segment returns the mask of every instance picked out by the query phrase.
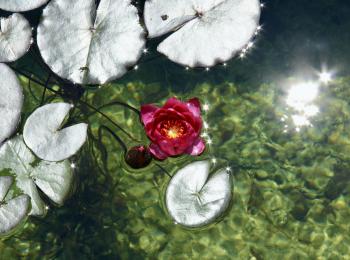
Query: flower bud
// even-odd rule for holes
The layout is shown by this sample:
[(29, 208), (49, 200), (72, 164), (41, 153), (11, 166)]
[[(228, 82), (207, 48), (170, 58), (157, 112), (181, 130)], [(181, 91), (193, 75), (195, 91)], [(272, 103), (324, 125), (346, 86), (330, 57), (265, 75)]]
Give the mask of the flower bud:
[(142, 145), (138, 145), (140, 146), (135, 146), (129, 149), (126, 154), (125, 156), (125, 160), (127, 164), (131, 167), (135, 169), (140, 169), (145, 167), (149, 165), (152, 159), (152, 158), (151, 154), (147, 146)]

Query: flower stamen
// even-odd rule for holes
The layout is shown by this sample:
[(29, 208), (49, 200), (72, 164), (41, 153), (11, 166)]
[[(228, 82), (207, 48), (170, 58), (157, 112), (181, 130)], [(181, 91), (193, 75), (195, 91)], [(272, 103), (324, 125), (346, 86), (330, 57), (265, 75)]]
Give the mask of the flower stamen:
[(178, 138), (184, 135), (185, 133), (186, 128), (184, 123), (179, 120), (166, 120), (161, 123), (161, 129), (160, 131), (162, 135), (172, 139)]

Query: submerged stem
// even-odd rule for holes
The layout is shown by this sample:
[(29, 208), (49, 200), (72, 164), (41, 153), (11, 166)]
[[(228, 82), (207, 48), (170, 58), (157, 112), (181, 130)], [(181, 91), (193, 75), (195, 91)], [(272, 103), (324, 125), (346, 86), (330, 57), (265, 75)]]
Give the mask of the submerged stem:
[(78, 102), (84, 105), (85, 105), (107, 119), (107, 120), (119, 129), (131, 139), (134, 141), (139, 142), (141, 142), (135, 138), (120, 126), (120, 125), (116, 123), (105, 114), (99, 110), (88, 103), (82, 100), (78, 100)]
[(51, 73), (50, 73), (45, 83), (44, 88), (41, 99), (40, 105), (43, 105), (46, 93), (47, 88), (51, 78)]
[(166, 175), (170, 178), (172, 178), (172, 175), (163, 167), (159, 164), (157, 163), (155, 163), (156, 166), (166, 173)]
[(103, 125), (101, 126), (100, 126), (98, 130), (98, 133), (99, 139), (102, 135), (102, 130), (105, 130), (106, 131), (114, 137), (115, 139), (120, 145), (123, 149), (124, 150), (124, 154), (128, 153), (127, 152), (127, 147), (126, 145), (118, 135), (114, 133), (111, 129), (104, 125)]
[(117, 105), (119, 105), (131, 110), (137, 114), (138, 115), (140, 115), (140, 111), (134, 107), (126, 103), (118, 101), (114, 101), (114, 102), (109, 103), (101, 106), (96, 109), (100, 110), (107, 107)]

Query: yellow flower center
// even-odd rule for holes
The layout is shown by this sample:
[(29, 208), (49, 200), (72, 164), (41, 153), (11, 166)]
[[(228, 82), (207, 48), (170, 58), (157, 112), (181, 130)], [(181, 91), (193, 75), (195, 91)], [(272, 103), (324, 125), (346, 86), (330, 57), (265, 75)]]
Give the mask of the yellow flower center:
[(162, 135), (168, 137), (166, 138), (173, 139), (178, 138), (184, 135), (185, 133), (186, 128), (184, 123), (182, 121), (178, 120), (166, 120), (161, 123), (161, 130), (160, 130)]

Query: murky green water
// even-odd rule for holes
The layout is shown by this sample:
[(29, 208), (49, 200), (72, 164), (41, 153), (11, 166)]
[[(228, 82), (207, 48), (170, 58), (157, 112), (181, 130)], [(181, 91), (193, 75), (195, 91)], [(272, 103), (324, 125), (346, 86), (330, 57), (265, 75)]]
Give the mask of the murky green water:
[[(266, 2), (262, 19), (263, 31), (257, 40), (253, 49), (244, 60), (236, 59), (207, 71), (203, 69), (187, 70), (161, 57), (156, 53), (157, 39), (147, 43), (149, 52), (140, 61), (138, 70), (133, 70), (117, 82), (102, 87), (87, 89), (81, 98), (95, 107), (100, 107), (107, 116), (128, 131), (135, 141), (120, 131), (105, 118), (82, 105), (77, 104), (69, 123), (85, 121), (90, 124), (89, 141), (74, 159), (77, 165), (75, 191), (63, 207), (58, 208), (53, 205), (45, 218), (30, 218), (23, 228), (13, 236), (2, 240), (0, 244), (1, 259), (199, 259), (349, 259), (350, 201), (350, 77), (350, 2), (338, 0), (288, 1), (271, 0)], [(232, 166), (234, 178), (234, 199), (228, 211), (218, 222), (199, 230), (188, 230), (174, 224), (168, 216), (163, 206), (164, 188), (170, 178), (154, 162), (146, 169), (134, 171), (127, 167), (123, 159), (123, 150), (113, 136), (99, 129), (102, 125), (110, 127), (130, 146), (148, 142), (137, 115), (111, 102), (122, 101), (136, 107), (146, 103), (163, 103), (168, 98), (175, 95), (181, 98), (199, 97), (210, 109), (202, 115), (209, 126), (207, 131), (213, 142), (202, 157), (211, 159), (216, 158), (220, 164)], [(22, 77), (26, 101), (22, 121), (41, 103), (42, 88)], [(14, 66), (31, 70), (43, 81), (48, 75), (40, 69), (33, 55), (29, 54)], [(192, 157), (183, 156), (158, 163), (171, 174), (190, 161)], [(328, 84), (319, 84), (318, 74), (323, 69), (333, 72), (333, 80)], [(300, 93), (297, 87), (304, 83), (317, 85), (314, 92)], [(34, 26), (40, 16), (40, 10), (28, 14)], [(47, 92), (45, 103), (58, 99)], [(77, 92), (67, 93), (67, 102)]]

